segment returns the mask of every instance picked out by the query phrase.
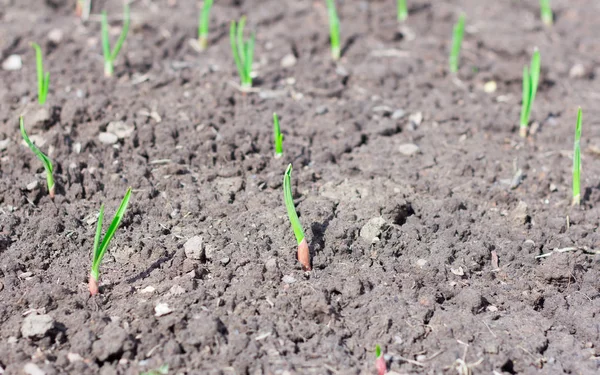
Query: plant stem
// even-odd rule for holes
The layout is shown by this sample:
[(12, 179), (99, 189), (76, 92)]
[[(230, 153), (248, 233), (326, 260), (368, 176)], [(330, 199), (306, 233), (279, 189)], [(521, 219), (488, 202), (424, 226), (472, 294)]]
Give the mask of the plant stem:
[(408, 12), (406, 2), (406, 0), (397, 0), (397, 21), (402, 22), (406, 20), (408, 16)]
[(104, 66), (104, 73), (105, 77), (112, 77), (113, 73), (113, 62), (109, 60), (106, 60)]

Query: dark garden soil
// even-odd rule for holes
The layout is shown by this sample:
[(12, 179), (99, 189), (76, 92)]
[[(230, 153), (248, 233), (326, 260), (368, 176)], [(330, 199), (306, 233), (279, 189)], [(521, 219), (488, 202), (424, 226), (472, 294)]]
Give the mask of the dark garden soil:
[[(410, 1), (410, 20), (399, 29), (395, 16), (395, 1), (338, 1), (344, 47), (339, 65), (330, 61), (325, 1), (259, 0), (217, 0), (212, 13), (210, 48), (200, 54), (193, 47), (199, 0), (133, 1), (131, 30), (110, 80), (103, 77), (98, 12), (108, 8), (114, 40), (120, 29), (121, 1), (95, 1), (91, 20), (83, 25), (74, 15), (73, 0), (0, 0), (0, 61), (19, 54), (24, 64), (20, 70), (0, 72), (0, 367), (8, 374), (136, 374), (168, 363), (172, 374), (374, 374), (375, 344), (380, 344), (396, 373), (596, 374), (600, 366), (600, 263), (590, 250), (600, 246), (600, 120), (600, 64), (600, 6), (596, 0), (552, 1), (557, 23), (548, 29), (539, 20), (538, 1)], [(109, 222), (128, 186), (134, 189), (130, 206), (101, 268), (101, 293), (91, 299), (87, 287), (96, 216), (102, 202)], [(245, 14), (257, 35), (255, 92), (241, 94), (229, 44), (229, 21)], [(532, 115), (537, 131), (524, 141), (518, 135), (522, 73), (535, 45), (542, 55), (542, 78)], [(295, 258), (296, 243), (283, 206), (282, 179), (287, 163), (294, 163), (292, 182), (298, 211), (313, 253), (313, 271), (305, 275)], [(42, 165), (21, 142), (17, 117), (26, 111), (25, 124), (55, 163), (58, 196), (53, 201), (47, 196)], [(583, 205), (570, 207), (573, 136), (578, 105), (583, 108)], [(448, 75), (447, 60), (452, 26), (462, 10), (468, 15), (459, 76)], [(41, 44), (51, 76), (46, 116), (39, 111), (32, 40)], [(115, 120), (135, 129), (115, 144), (101, 143), (99, 136)], [(278, 112), (284, 136), (284, 158), (273, 158), (271, 115)], [(202, 237), (202, 251), (185, 251), (184, 244), (196, 236)], [(535, 256), (570, 247), (576, 248), (541, 258)], [(157, 317), (164, 307), (172, 312)]]

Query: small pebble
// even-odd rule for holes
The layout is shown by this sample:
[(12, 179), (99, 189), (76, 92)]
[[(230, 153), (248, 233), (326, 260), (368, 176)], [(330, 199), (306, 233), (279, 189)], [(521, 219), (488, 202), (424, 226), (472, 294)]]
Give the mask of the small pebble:
[(160, 317), (171, 313), (172, 311), (166, 303), (160, 303), (156, 305), (155, 310), (155, 315), (156, 317)]
[(409, 121), (415, 128), (419, 126), (422, 122), (423, 118), (423, 116), (422, 112), (416, 112), (418, 113), (411, 114), (409, 117)]
[(69, 352), (67, 355), (67, 357), (70, 363), (81, 361), (83, 360), (83, 356), (82, 358), (80, 354)]
[(101, 143), (106, 144), (114, 144), (119, 141), (117, 135), (111, 133), (105, 132), (101, 132), (98, 137)]
[(45, 375), (46, 373), (35, 364), (33, 363), (27, 363), (23, 368), (23, 372), (28, 375)]
[(569, 73), (569, 77), (572, 78), (583, 78), (586, 74), (586, 70), (582, 63), (577, 63), (570, 69)]
[(31, 314), (26, 316), (22, 324), (21, 328), (21, 332), (22, 336), (27, 338), (36, 337), (41, 337), (45, 336), (47, 332), (51, 330), (54, 326), (54, 319), (49, 315), (43, 315)]
[(390, 107), (381, 105), (383, 106), (377, 106), (373, 108), (372, 109), (373, 112), (380, 113), (385, 116), (391, 114), (393, 110)]
[(107, 132), (116, 135), (118, 139), (122, 139), (130, 137), (133, 133), (135, 129), (134, 126), (127, 125), (124, 121), (113, 121), (108, 124), (107, 128)]
[(349, 74), (347, 70), (344, 66), (340, 65), (339, 64), (336, 68), (336, 74), (342, 77), (347, 77)]
[(320, 106), (319, 106), (315, 109), (315, 113), (318, 115), (322, 115), (328, 112), (328, 108), (326, 106), (322, 105)]
[(405, 111), (402, 109), (397, 109), (392, 113), (391, 118), (396, 120), (399, 119), (403, 118), (405, 115)]
[(26, 189), (29, 191), (33, 191), (37, 189), (39, 185), (39, 183), (37, 180), (30, 183), (26, 186)]
[(417, 145), (413, 144), (401, 144), (398, 149), (400, 153), (406, 156), (411, 156), (420, 152), (420, 148)]
[(225, 257), (220, 260), (220, 261), (223, 266), (225, 266), (230, 262), (230, 258), (229, 257)]
[(145, 294), (153, 293), (155, 290), (156, 289), (152, 286), (148, 286), (140, 290), (140, 293)]
[(360, 237), (366, 242), (371, 244), (380, 241), (379, 236), (381, 235), (382, 231), (386, 225), (386, 220), (382, 217), (374, 217), (369, 220), (360, 230)]
[(169, 293), (171, 295), (176, 296), (183, 295), (186, 291), (184, 288), (178, 285), (174, 285), (170, 288)]
[(184, 245), (184, 250), (186, 258), (195, 260), (199, 260), (203, 259), (205, 255), (205, 251), (203, 242), (203, 238), (200, 236), (194, 236), (186, 241)]
[(484, 84), (484, 92), (489, 93), (494, 93), (497, 89), (497, 83), (494, 81), (489, 81)]
[(296, 279), (291, 276), (287, 275), (284, 275), (282, 279), (283, 282), (287, 284), (292, 284), (296, 282)]
[(297, 64), (297, 60), (296, 58), (292, 53), (285, 55), (281, 60), (280, 64), (282, 68), (287, 68), (292, 67)]
[(22, 60), (20, 56), (18, 55), (10, 55), (2, 64), (2, 69), (8, 71), (13, 71), (20, 70), (22, 67)]
[(61, 42), (63, 38), (63, 31), (57, 28), (53, 28), (48, 34), (48, 38), (50, 41), (51, 42), (57, 45)]
[(0, 151), (7, 149), (7, 148), (11, 142), (11, 141), (8, 137), (7, 139), (1, 140), (0, 143)]
[(420, 268), (424, 267), (427, 263), (427, 260), (423, 259), (418, 259), (416, 263)]

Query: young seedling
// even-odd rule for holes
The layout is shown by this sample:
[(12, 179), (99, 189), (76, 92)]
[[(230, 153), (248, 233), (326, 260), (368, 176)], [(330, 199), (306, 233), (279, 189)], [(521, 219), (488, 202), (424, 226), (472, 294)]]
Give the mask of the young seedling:
[(378, 375), (383, 375), (386, 373), (387, 369), (387, 365), (379, 344), (377, 344), (375, 350), (376, 357), (376, 361), (375, 363)]
[(406, 20), (408, 16), (408, 11), (406, 3), (406, 0), (397, 0), (397, 19), (400, 23)]
[(230, 28), (230, 42), (233, 55), (238, 72), (240, 76), (242, 89), (249, 89), (252, 85), (252, 68), (255, 39), (255, 35), (253, 32), (249, 40), (244, 41), (244, 29), (246, 20), (245, 16), (240, 19), (239, 24), (232, 20)]
[(131, 188), (128, 189), (103, 239), (100, 242), (104, 212), (104, 206), (102, 203), (97, 222), (97, 227), (94, 240), (93, 255), (93, 261), (90, 274), (88, 287), (91, 295), (93, 296), (97, 294), (99, 290), (98, 286), (99, 276), (99, 268), (110, 242), (119, 226), (127, 207), (131, 193)]
[(572, 205), (579, 205), (581, 200), (580, 189), (581, 158), (580, 143), (581, 132), (582, 124), (582, 111), (580, 107), (578, 111), (574, 145), (573, 164), (572, 181), (573, 185), (573, 194)]
[(340, 40), (339, 24), (339, 20), (334, 0), (326, 0), (327, 4), (329, 20), (330, 32), (331, 54), (333, 60), (335, 61), (339, 60), (341, 55)]
[(40, 46), (36, 43), (31, 43), (31, 46), (34, 48), (36, 55), (37, 81), (38, 79), (38, 101), (40, 105), (45, 104), (47, 96), (49, 85), (50, 72), (44, 72), (43, 65), (43, 59), (42, 52)]
[(210, 11), (213, 4), (213, 0), (204, 0), (203, 6), (200, 15), (199, 20), (198, 35), (198, 39), (200, 50), (206, 49), (208, 44), (208, 36), (210, 16)]
[(278, 158), (282, 156), (283, 154), (283, 148), (282, 144), (283, 140), (283, 136), (280, 131), (279, 121), (278, 117), (276, 113), (273, 113), (273, 123), (274, 137), (275, 153), (275, 157)]
[(296, 212), (292, 196), (291, 183), (292, 164), (289, 164), (286, 170), (283, 181), (284, 199), (285, 204), (290, 222), (298, 244), (298, 252), (297, 257), (304, 271), (311, 271), (309, 247), (305, 238), (304, 232)]
[(101, 27), (102, 45), (105, 64), (104, 65), (104, 69), (105, 77), (110, 77), (113, 75), (114, 63), (127, 36), (130, 22), (130, 15), (129, 6), (126, 2), (124, 5), (123, 18), (123, 25), (121, 33), (114, 47), (111, 52), (109, 37), (109, 28), (106, 10), (102, 12), (101, 21)]
[(531, 108), (535, 98), (539, 80), (541, 59), (539, 52), (536, 48), (533, 54), (530, 67), (525, 66), (523, 71), (522, 104), (520, 123), (520, 136), (524, 138), (527, 134), (530, 116)]
[(550, 0), (540, 0), (540, 6), (541, 18), (544, 24), (548, 26), (552, 26), (553, 22), (553, 13), (550, 4)]
[(55, 184), (53, 178), (53, 168), (51, 160), (47, 156), (41, 152), (37, 146), (33, 144), (29, 138), (25, 130), (23, 117), (21, 115), (20, 120), (20, 128), (21, 134), (24, 140), (28, 146), (43, 164), (46, 173), (47, 187), (50, 198), (53, 199), (55, 195)]
[(463, 13), (459, 18), (458, 22), (455, 25), (453, 31), (453, 39), (451, 52), (449, 61), (450, 65), (450, 72), (454, 73), (458, 72), (459, 60), (464, 31), (465, 17)]

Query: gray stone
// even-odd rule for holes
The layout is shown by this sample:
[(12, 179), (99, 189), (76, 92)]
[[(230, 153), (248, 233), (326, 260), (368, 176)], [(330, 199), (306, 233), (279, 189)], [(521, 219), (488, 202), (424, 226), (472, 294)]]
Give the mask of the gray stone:
[(114, 144), (119, 141), (117, 135), (111, 133), (105, 132), (101, 132), (98, 137), (101, 143), (106, 144)]
[(283, 282), (287, 284), (292, 284), (296, 282), (296, 279), (291, 276), (287, 275), (284, 275), (282, 279)]
[(296, 57), (291, 53), (286, 55), (282, 58), (280, 63), (281, 67), (286, 68), (293, 67), (295, 64), (296, 66), (297, 61)]
[(405, 115), (405, 111), (402, 109), (397, 109), (392, 113), (391, 118), (396, 120), (399, 119), (403, 118)]
[(48, 38), (51, 42), (55, 44), (58, 44), (62, 41), (63, 37), (63, 31), (57, 28), (53, 28), (48, 34)]
[(404, 155), (407, 156), (411, 156), (420, 152), (420, 148), (417, 145), (413, 144), (403, 144), (398, 147), (399, 152)]
[(587, 74), (586, 69), (584, 65), (580, 63), (576, 63), (570, 70), (569, 73), (569, 77), (572, 78), (582, 78)]
[(165, 303), (160, 303), (156, 305), (155, 310), (155, 316), (158, 317), (159, 317), (170, 314), (172, 311), (172, 309)]
[(194, 236), (186, 241), (184, 245), (184, 249), (186, 257), (190, 259), (197, 260), (201, 260), (205, 257), (203, 238), (200, 236)]
[(28, 375), (44, 375), (47, 373), (46, 372), (39, 368), (36, 364), (32, 363), (27, 363), (23, 368), (23, 372)]
[(377, 106), (372, 108), (372, 111), (377, 113), (381, 113), (383, 115), (390, 115), (392, 112), (392, 108), (388, 106), (382, 105), (381, 106)]
[(120, 139), (128, 138), (132, 135), (135, 129), (134, 126), (129, 125), (122, 121), (113, 121), (108, 124), (106, 131), (115, 135)]
[(183, 295), (186, 291), (184, 288), (179, 285), (174, 285), (170, 288), (169, 293), (170, 295), (177, 296)]
[(386, 225), (386, 220), (382, 217), (376, 217), (371, 219), (361, 228), (360, 233), (360, 237), (364, 240), (369, 243), (374, 243), (378, 241), (382, 231)]
[(20, 56), (15, 54), (9, 56), (3, 61), (2, 65), (2, 69), (4, 70), (11, 71), (20, 70), (22, 67), (22, 60)]
[(527, 212), (528, 210), (528, 206), (525, 202), (521, 201), (519, 201), (516, 208), (513, 210), (512, 215), (512, 219), (514, 224), (518, 225), (522, 225), (527, 223), (529, 219), (529, 216)]
[(420, 125), (423, 119), (423, 115), (422, 112), (416, 112), (418, 113), (414, 113), (409, 116), (409, 121), (412, 128), (415, 129)]
[(10, 145), (11, 141), (8, 137), (7, 139), (1, 140), (0, 143), (0, 151), (6, 150), (9, 145)]
[(278, 270), (278, 266), (277, 259), (275, 258), (269, 258), (265, 264), (265, 268), (267, 272), (277, 272)]
[(44, 337), (48, 331), (50, 331), (54, 326), (54, 319), (49, 315), (43, 315), (29, 314), (24, 320), (22, 324), (21, 331), (22, 336), (27, 338), (40, 337)]
[(328, 108), (324, 105), (320, 105), (322, 106), (318, 106), (315, 110), (315, 113), (318, 115), (322, 115), (328, 112)]
[(37, 189), (39, 185), (39, 182), (36, 180), (32, 182), (28, 184), (27, 183), (26, 189), (29, 191), (33, 191)]

